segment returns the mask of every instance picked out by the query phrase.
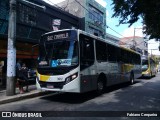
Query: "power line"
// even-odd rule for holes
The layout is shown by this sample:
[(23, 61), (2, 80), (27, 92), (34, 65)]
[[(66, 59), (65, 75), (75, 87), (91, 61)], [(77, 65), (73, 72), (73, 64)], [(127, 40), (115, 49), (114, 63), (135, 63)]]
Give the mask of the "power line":
[[(75, 0), (79, 5), (89, 13), (91, 13), (94, 17), (98, 19), (98, 17), (96, 16), (85, 7), (79, 2), (80, 1)], [(103, 25), (105, 26), (113, 31), (124, 38), (127, 38), (125, 37), (121, 34), (109, 26), (107, 25)], [(131, 44), (129, 44), (126, 42), (120, 41), (123, 43), (130, 46), (130, 47), (134, 45)], [(69, 2), (69, 0), (67, 2), (67, 4), (65, 8), (65, 10), (68, 6)], [(143, 43), (144, 42), (146, 41), (143, 41), (137, 44), (138, 45), (139, 45)], [(139, 29), (141, 28), (136, 28)], [(51, 0), (47, 0), (49, 1)], [(128, 40), (130, 40), (129, 38)], [(58, 7), (59, 7), (59, 6), (58, 5)]]
[[(94, 17), (98, 19), (98, 17), (96, 16), (85, 7), (79, 2), (80, 1), (75, 0), (81, 7), (93, 15)], [(109, 26), (107, 25), (103, 25), (105, 26), (113, 31), (124, 38), (126, 38), (124, 36)], [(65, 11), (64, 8), (61, 7), (53, 3), (52, 1), (48, 0), (46, 1), (48, 1), (54, 5), (55, 6), (56, 6), (61, 9)], [(133, 45), (129, 44), (126, 42), (120, 41), (123, 43), (127, 45), (131, 46)], [(67, 2), (67, 4), (65, 8), (68, 6), (69, 2), (69, 0)], [(130, 40), (129, 38), (128, 40)], [(140, 42), (140, 44), (141, 44), (141, 43)]]
[(113, 29), (107, 25), (108, 29), (109, 28), (116, 33), (121, 36), (125, 38), (124, 36)]
[[(93, 15), (93, 16), (97, 18), (97, 16), (96, 16), (92, 13), (85, 7), (79, 2), (80, 1), (75, 0), (77, 3), (83, 7), (83, 9), (87, 10), (87, 11)], [(116, 33), (121, 36), (124, 37), (124, 36), (113, 29), (107, 25), (104, 25), (108, 28), (109, 28)], [(59, 8), (62, 8), (60, 9), (65, 10), (63, 8), (55, 4), (49, 0), (46, 1), (48, 1)], [(69, 0), (68, 0), (67, 4), (65, 8), (68, 6)], [(127, 43), (126, 42), (126, 44), (127, 44)]]
[[(97, 16), (96, 16), (86, 8), (79, 2), (80, 1), (74, 0), (86, 10), (90, 13), (95, 17), (97, 18)], [(108, 28), (109, 28), (116, 33), (121, 36), (124, 37), (124, 36), (119, 33), (107, 25), (104, 25)]]
[(69, 3), (69, 0), (67, 0), (67, 5), (63, 8), (64, 10), (68, 7)]
[[(74, 0), (86, 10), (90, 13), (95, 17), (97, 18), (97, 16), (96, 16), (85, 7), (79, 2), (80, 1)], [(124, 38), (127, 38), (125, 37), (121, 34), (107, 25), (105, 25), (105, 26), (113, 31)], [(132, 46), (132, 44), (128, 44), (127, 42), (120, 41), (123, 43), (127, 45)], [(140, 42), (142, 43), (136, 44), (138, 45), (142, 44), (144, 41)], [(139, 29), (141, 28), (136, 28)], [(128, 40), (130, 40), (129, 38)]]
[[(97, 18), (97, 16), (96, 16), (85, 7), (79, 2), (80, 1), (75, 0), (77, 3), (90, 13), (95, 17)], [(121, 36), (125, 38), (124, 36), (113, 29), (107, 25), (104, 25), (108, 28), (109, 28), (116, 33)], [(123, 42), (121, 42), (129, 45), (130, 45), (130, 44)]]

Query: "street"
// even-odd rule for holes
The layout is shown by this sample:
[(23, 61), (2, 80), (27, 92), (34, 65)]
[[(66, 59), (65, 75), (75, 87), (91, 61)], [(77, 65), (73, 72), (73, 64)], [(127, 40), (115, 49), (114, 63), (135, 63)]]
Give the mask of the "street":
[[(146, 79), (136, 79), (136, 81), (134, 85), (122, 84), (110, 87), (105, 91), (105, 93), (99, 96), (95, 95), (94, 92), (91, 92), (82, 94), (78, 94), (64, 93), (52, 95), (48, 95), (34, 98), (20, 101), (7, 104), (0, 105), (0, 111), (160, 111), (160, 74), (158, 74), (154, 77), (150, 79), (144, 78)], [(159, 118), (157, 118), (155, 116), (154, 120)], [(124, 119), (123, 117), (120, 119)]]

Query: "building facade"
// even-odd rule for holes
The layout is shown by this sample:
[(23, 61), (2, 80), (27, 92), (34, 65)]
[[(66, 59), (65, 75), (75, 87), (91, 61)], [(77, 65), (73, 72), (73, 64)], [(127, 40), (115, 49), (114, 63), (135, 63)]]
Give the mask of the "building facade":
[[(45, 2), (40, 0), (28, 0), (40, 6), (45, 6), (46, 9), (44, 9), (37, 7), (33, 5), (20, 0), (17, 0), (16, 8), (17, 13), (16, 20), (16, 55), (17, 59), (21, 59), (26, 62), (27, 66), (30, 67), (35, 66), (34, 61), (36, 61), (37, 56), (38, 52), (38, 48), (36, 48), (33, 54), (32, 47), (32, 46), (38, 43), (41, 36), (43, 34), (50, 31), (53, 31), (54, 28), (57, 27), (54, 23), (59, 20), (58, 29), (62, 29), (79, 28), (79, 18), (69, 13), (54, 6), (52, 6)], [(7, 61), (7, 53), (8, 33), (8, 29), (9, 9), (9, 0), (0, 0), (0, 62), (4, 63), (2, 73), (3, 71), (3, 75), (6, 75)], [(1, 77), (0, 75), (0, 85), (2, 82)], [(0, 74), (1, 76), (1, 71), (0, 70)]]
[(135, 36), (130, 36), (132, 37), (127, 37), (121, 38), (120, 43), (119, 41), (119, 45), (124, 47), (132, 49), (140, 53), (144, 56), (148, 56), (148, 43), (145, 41), (143, 37)]
[(59, 6), (67, 11), (72, 14), (80, 18), (80, 23), (81, 29), (92, 34), (99, 36), (103, 38), (105, 38), (106, 30), (106, 8), (105, 8), (98, 3), (94, 0), (66, 0), (62, 2), (57, 4)]
[[(58, 19), (59, 20), (61, 21), (60, 28), (61, 29), (78, 28), (79, 28), (79, 18), (73, 15), (54, 6), (52, 6), (40, 0), (29, 0), (32, 2), (39, 5), (44, 6), (47, 8), (44, 10), (22, 1), (17, 1), (17, 28), (16, 35), (17, 39), (21, 41), (34, 42), (38, 42), (39, 39), (42, 34), (46, 32), (54, 30), (53, 29), (53, 21)], [(9, 9), (9, 0), (1, 0), (0, 3), (0, 37), (3, 38), (3, 37), (7, 38), (8, 31), (8, 27)]]

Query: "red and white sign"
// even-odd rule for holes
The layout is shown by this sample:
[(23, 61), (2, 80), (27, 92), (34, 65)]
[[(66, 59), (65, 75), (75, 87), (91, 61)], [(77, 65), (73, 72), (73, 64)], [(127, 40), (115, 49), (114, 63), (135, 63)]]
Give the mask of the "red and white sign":
[(53, 26), (60, 26), (61, 24), (61, 19), (54, 19), (53, 22)]
[(55, 31), (59, 30), (61, 23), (61, 19), (53, 19), (52, 26), (54, 31)]

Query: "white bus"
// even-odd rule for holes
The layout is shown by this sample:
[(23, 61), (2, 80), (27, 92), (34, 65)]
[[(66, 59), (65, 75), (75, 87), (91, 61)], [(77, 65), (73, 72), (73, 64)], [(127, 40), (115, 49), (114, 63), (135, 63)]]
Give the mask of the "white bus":
[(36, 85), (38, 89), (43, 90), (51, 91), (68, 92), (81, 93), (96, 90), (99, 92), (103, 91), (105, 87), (116, 84), (124, 82), (129, 82), (133, 84), (135, 78), (141, 77), (141, 55), (129, 49), (123, 48), (108, 41), (80, 30), (66, 29), (68, 30), (62, 30), (50, 32), (42, 35), (39, 43), (39, 52), (37, 74)]

